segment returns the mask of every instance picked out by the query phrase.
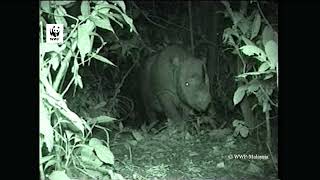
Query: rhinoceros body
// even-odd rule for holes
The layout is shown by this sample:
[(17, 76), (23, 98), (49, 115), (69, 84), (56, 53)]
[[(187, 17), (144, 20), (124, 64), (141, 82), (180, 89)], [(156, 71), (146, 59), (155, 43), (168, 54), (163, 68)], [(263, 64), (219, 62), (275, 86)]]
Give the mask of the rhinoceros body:
[(150, 121), (159, 120), (158, 114), (161, 113), (172, 120), (178, 122), (182, 121), (186, 116), (187, 112), (193, 109), (199, 111), (205, 111), (211, 101), (211, 97), (209, 91), (209, 81), (206, 70), (205, 63), (191, 55), (181, 47), (176, 45), (174, 45), (166, 48), (159, 53), (146, 60), (142, 66), (141, 77), (141, 94), (146, 114)]

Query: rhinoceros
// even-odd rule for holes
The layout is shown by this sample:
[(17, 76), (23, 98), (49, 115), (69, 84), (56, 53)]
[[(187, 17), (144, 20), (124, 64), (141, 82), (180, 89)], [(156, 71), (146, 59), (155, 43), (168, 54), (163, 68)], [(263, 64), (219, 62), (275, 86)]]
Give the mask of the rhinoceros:
[(160, 52), (146, 60), (143, 64), (140, 75), (141, 85), (141, 94), (146, 114), (150, 121), (160, 120), (159, 112), (163, 114), (168, 118), (178, 123), (183, 121), (190, 110), (205, 111), (211, 101), (211, 97), (209, 89), (209, 80), (205, 64), (203, 61), (194, 57), (183, 48), (177, 45), (172, 45), (167, 47)]

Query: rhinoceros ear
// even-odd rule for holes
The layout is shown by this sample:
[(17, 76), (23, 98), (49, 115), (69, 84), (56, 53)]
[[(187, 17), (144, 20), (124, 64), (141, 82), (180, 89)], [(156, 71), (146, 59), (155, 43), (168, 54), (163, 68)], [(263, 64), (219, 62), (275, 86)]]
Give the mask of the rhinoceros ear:
[(179, 66), (180, 64), (180, 58), (176, 56), (171, 59), (173, 65), (175, 66)]

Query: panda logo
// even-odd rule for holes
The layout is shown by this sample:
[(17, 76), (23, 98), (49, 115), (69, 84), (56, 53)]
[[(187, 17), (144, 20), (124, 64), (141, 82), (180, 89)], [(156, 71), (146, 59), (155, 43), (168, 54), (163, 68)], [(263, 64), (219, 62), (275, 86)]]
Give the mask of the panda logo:
[(54, 37), (58, 37), (60, 32), (60, 27), (58, 26), (53, 26), (50, 30), (50, 35)]

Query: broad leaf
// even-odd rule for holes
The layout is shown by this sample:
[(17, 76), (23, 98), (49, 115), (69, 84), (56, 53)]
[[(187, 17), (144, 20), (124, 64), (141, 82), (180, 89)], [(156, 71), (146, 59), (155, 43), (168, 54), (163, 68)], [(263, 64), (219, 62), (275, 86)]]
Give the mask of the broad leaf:
[(260, 30), (261, 22), (261, 17), (259, 13), (257, 12), (254, 20), (252, 26), (253, 26), (252, 28), (250, 40), (251, 38), (251, 40), (257, 36)]
[(78, 85), (82, 90), (83, 86), (82, 79), (80, 75), (77, 75), (75, 78), (75, 85)]
[(276, 43), (272, 40), (268, 41), (265, 45), (265, 48), (266, 54), (270, 62), (271, 69), (275, 69), (276, 66), (277, 68), (278, 62), (278, 47), (277, 43)]
[(270, 66), (268, 62), (265, 62), (261, 64), (258, 70), (258, 72), (264, 72), (270, 68)]
[(245, 96), (246, 90), (247, 89), (246, 86), (239, 86), (241, 87), (237, 87), (239, 88), (235, 91), (233, 99), (234, 105), (237, 105), (243, 98)]
[(60, 64), (60, 58), (58, 53), (51, 53), (51, 59), (49, 60), (49, 64), (53, 65), (52, 66), (52, 68), (55, 72)]
[(71, 180), (66, 174), (64, 170), (60, 171), (55, 171), (50, 174), (49, 179), (50, 180)]
[(239, 78), (243, 78), (250, 75), (258, 75), (265, 74), (274, 73), (277, 71), (273, 70), (270, 69), (264, 72), (250, 72), (241, 74), (235, 77)]
[(94, 27), (94, 24), (89, 20), (87, 20), (86, 23), (79, 25), (78, 32), (78, 38), (77, 45), (80, 51), (81, 58), (82, 64), (84, 61), (85, 57), (87, 53), (91, 52), (92, 48), (92, 42), (91, 44), (90, 34), (92, 31)]
[(81, 14), (85, 17), (89, 16), (91, 12), (90, 9), (90, 2), (88, 1), (82, 1), (81, 4)]
[(103, 62), (111, 65), (116, 67), (116, 65), (111, 62), (111, 61), (104, 57), (97, 54), (93, 54), (93, 53), (89, 55), (96, 59)]
[(99, 145), (103, 145), (102, 141), (98, 140), (100, 139), (95, 138), (91, 138), (89, 142), (89, 146), (90, 146), (94, 148)]
[(99, 12), (98, 13), (98, 14), (100, 13), (106, 16), (108, 16), (110, 9), (110, 5), (106, 2), (102, 2), (104, 3), (101, 3), (95, 6), (95, 11)]
[(265, 76), (264, 79), (265, 80), (269, 79), (273, 77), (273, 74), (269, 74)]
[(102, 161), (108, 164), (109, 164), (113, 165), (114, 163), (114, 156), (112, 152), (111, 152), (109, 148), (103, 145), (99, 145), (95, 147), (95, 151), (98, 158)]
[(50, 160), (55, 156), (53, 155), (49, 155), (47, 156), (41, 157), (40, 160), (40, 165)]
[(102, 19), (96, 16), (90, 16), (92, 17), (88, 18), (94, 22), (96, 26), (100, 27), (100, 28), (108, 30), (114, 33), (115, 33), (110, 23), (110, 22), (109, 18)]
[(250, 92), (254, 92), (258, 90), (260, 86), (260, 84), (258, 80), (254, 79), (248, 84), (248, 86), (247, 90)]
[(134, 138), (138, 141), (142, 140), (143, 139), (144, 139), (140, 132), (136, 131), (132, 131), (132, 134)]
[(125, 20), (122, 18), (123, 17), (118, 14), (109, 14), (108, 17), (115, 22), (122, 28), (123, 28), (123, 24), (122, 23), (118, 21), (119, 17), (122, 17), (120, 18), (123, 22)]
[(111, 2), (115, 3), (114, 4), (119, 6), (124, 13), (126, 12), (126, 8), (125, 3), (121, 0), (116, 0)]
[(53, 2), (57, 5), (64, 6), (69, 4), (75, 2), (74, 0), (63, 1), (59, 0), (60, 1), (55, 1)]
[(138, 33), (134, 25), (133, 26), (133, 21), (130, 17), (123, 13), (122, 14), (122, 15), (127, 24), (130, 26), (130, 32), (134, 31), (134, 32), (138, 34)]
[(40, 1), (40, 5), (41, 9), (48, 13), (52, 13), (51, 12), (50, 2), (48, 1)]
[(100, 167), (104, 163), (100, 161), (98, 157), (94, 154), (94, 148), (87, 146), (83, 146), (81, 150), (81, 161), (84, 163), (93, 167)]
[(244, 36), (241, 36), (242, 40), (244, 41), (246, 45), (250, 45), (255, 46), (255, 44), (250, 40)]
[(117, 119), (107, 116), (99, 116), (93, 119), (93, 121), (97, 123), (109, 123), (114, 121), (115, 120)]
[(252, 45), (244, 45), (246, 46), (242, 46), (240, 49), (243, 53), (249, 56), (253, 56), (257, 59), (262, 62), (265, 62), (266, 60), (266, 56), (265, 52), (256, 46)]
[(248, 136), (249, 130), (246, 126), (241, 126), (239, 129), (240, 135), (245, 138)]
[(244, 125), (244, 121), (238, 120), (234, 120), (232, 123), (233, 127), (235, 127), (239, 126)]
[(54, 13), (54, 17), (56, 24), (63, 24), (64, 27), (68, 27), (67, 21), (65, 20), (64, 16), (67, 14), (65, 9), (61, 6), (59, 6), (55, 9)]
[(268, 26), (266, 26), (263, 31), (262, 36), (263, 45), (265, 46), (268, 41), (272, 40), (276, 42), (278, 42), (278, 40), (277, 33), (273, 31), (272, 27)]

